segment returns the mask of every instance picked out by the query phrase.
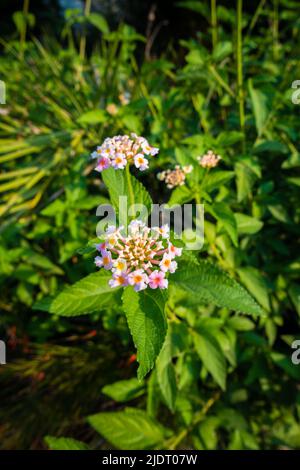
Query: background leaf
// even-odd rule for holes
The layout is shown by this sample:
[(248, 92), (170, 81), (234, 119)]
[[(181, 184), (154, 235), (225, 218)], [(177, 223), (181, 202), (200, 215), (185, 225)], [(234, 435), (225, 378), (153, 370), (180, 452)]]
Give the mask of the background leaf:
[(218, 221), (220, 225), (224, 227), (225, 231), (227, 232), (235, 246), (238, 246), (237, 227), (236, 220), (233, 213), (227, 204), (223, 202), (215, 202), (212, 207), (209, 207), (209, 210)]
[(118, 402), (125, 402), (133, 399), (140, 396), (144, 393), (145, 389), (144, 385), (141, 381), (136, 378), (130, 378), (132, 379), (118, 381), (112, 384), (104, 386), (102, 389), (102, 393), (108, 396), (114, 400)]
[(48, 446), (51, 450), (72, 450), (70, 451), (79, 450), (89, 450), (89, 447), (84, 443), (80, 441), (76, 440), (72, 438), (62, 437), (58, 438), (51, 436), (45, 436), (45, 441)]
[(226, 384), (226, 362), (223, 354), (218, 343), (211, 334), (203, 329), (201, 329), (198, 333), (194, 333), (193, 337), (196, 350), (200, 357), (203, 363), (206, 368), (212, 375), (215, 380), (222, 389), (225, 390)]
[(157, 371), (157, 379), (163, 396), (167, 404), (171, 411), (174, 411), (177, 389), (175, 369), (172, 362), (174, 345), (173, 338), (170, 325), (169, 328), (168, 333), (162, 349), (160, 353), (156, 363)]

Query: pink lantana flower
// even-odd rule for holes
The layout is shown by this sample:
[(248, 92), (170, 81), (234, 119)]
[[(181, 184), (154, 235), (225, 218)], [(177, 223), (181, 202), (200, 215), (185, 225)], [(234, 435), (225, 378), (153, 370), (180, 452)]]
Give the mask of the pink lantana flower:
[(160, 234), (164, 239), (169, 238), (169, 232), (170, 230), (168, 225), (166, 224), (158, 228)]
[(216, 167), (221, 159), (221, 157), (220, 155), (216, 155), (212, 150), (209, 150), (208, 152), (201, 157), (197, 157), (198, 162), (199, 160), (199, 165), (204, 168), (210, 169)]
[(162, 271), (164, 272), (168, 272), (173, 273), (176, 271), (177, 267), (177, 262), (173, 260), (169, 254), (165, 253), (162, 260), (159, 265)]
[(142, 153), (138, 153), (134, 158), (134, 161), (136, 168), (140, 169), (140, 171), (142, 171), (146, 170), (149, 166), (148, 160), (144, 157)]
[[(177, 264), (174, 258), (181, 255), (181, 250), (174, 247), (170, 242), (168, 225), (150, 228), (145, 225), (145, 223), (139, 220), (133, 220), (128, 227), (128, 233), (125, 233), (124, 227), (117, 228), (114, 226), (109, 226), (105, 232), (105, 240), (104, 245), (99, 243), (98, 248), (102, 256), (96, 257), (95, 262), (98, 267), (104, 267), (112, 271), (112, 278), (108, 284), (112, 287), (124, 286), (131, 285), (137, 292), (148, 287), (152, 289), (161, 288), (167, 288), (168, 282), (166, 275), (172, 274), (177, 269)], [(110, 260), (104, 260), (108, 252), (110, 255)]]
[(169, 242), (168, 246), (169, 254), (171, 258), (175, 258), (177, 256), (181, 256), (182, 254), (182, 248), (178, 248), (171, 243)]
[(139, 270), (134, 271), (128, 275), (128, 278), (129, 284), (133, 286), (135, 291), (139, 291), (147, 288), (147, 285), (149, 281), (149, 279), (147, 275), (142, 269), (137, 269)]
[(127, 160), (124, 154), (122, 153), (117, 153), (111, 161), (111, 164), (114, 169), (124, 169), (127, 164)]
[(102, 157), (97, 161), (97, 165), (95, 169), (96, 171), (101, 172), (106, 169), (110, 167), (111, 166), (111, 162), (109, 158), (105, 157)]
[(149, 277), (149, 284), (150, 288), (155, 289), (157, 288), (164, 289), (168, 287), (168, 281), (169, 280), (165, 279), (165, 273), (157, 270), (158, 271), (153, 271)]
[(112, 260), (111, 253), (105, 250), (103, 250), (101, 254), (102, 254), (102, 257), (98, 256), (95, 259), (95, 263), (97, 267), (105, 267), (103, 268), (109, 270), (112, 268), (113, 264)]
[(109, 280), (109, 283), (110, 287), (121, 287), (119, 286), (126, 287), (128, 284), (128, 277), (126, 273), (114, 273), (112, 277), (113, 278)]
[(151, 156), (155, 156), (159, 151), (159, 149), (150, 145), (148, 141), (144, 137), (140, 137), (133, 133), (130, 136), (126, 135), (118, 135), (111, 138), (106, 138), (100, 147), (99, 145), (96, 150), (92, 152), (91, 157), (98, 160), (97, 161), (96, 171), (102, 171), (111, 166), (115, 169), (124, 169), (127, 163), (134, 163), (136, 167), (143, 171), (148, 167), (149, 163), (146, 157)]

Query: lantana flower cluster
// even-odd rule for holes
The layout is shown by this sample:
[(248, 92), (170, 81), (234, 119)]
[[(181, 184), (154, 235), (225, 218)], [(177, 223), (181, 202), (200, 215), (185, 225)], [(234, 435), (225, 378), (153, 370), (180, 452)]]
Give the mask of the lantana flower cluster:
[(117, 228), (114, 226), (110, 226), (106, 229), (104, 242), (95, 246), (100, 253), (95, 259), (95, 263), (97, 267), (101, 267), (112, 272), (112, 278), (108, 281), (111, 287), (125, 286), (132, 285), (136, 292), (148, 288), (155, 289), (159, 288), (164, 289), (168, 287), (167, 273), (174, 273), (177, 267), (176, 257), (182, 255), (182, 249), (174, 246), (170, 241), (169, 226), (165, 225), (159, 227), (149, 228), (141, 220), (133, 220), (129, 225), (127, 234), (124, 233), (124, 227)]
[(212, 150), (209, 150), (208, 152), (201, 157), (200, 155), (197, 159), (198, 160), (201, 167), (209, 169), (212, 168), (216, 167), (221, 159), (221, 157), (220, 155), (216, 155)]
[(191, 173), (193, 169), (192, 165), (181, 167), (177, 164), (173, 170), (169, 169), (162, 172), (158, 173), (157, 177), (160, 181), (164, 181), (166, 184), (167, 188), (172, 189), (177, 186), (181, 186), (185, 183), (186, 175), (186, 174)]
[(97, 159), (97, 165), (95, 170), (100, 172), (112, 166), (115, 169), (124, 169), (128, 163), (133, 163), (141, 171), (146, 170), (149, 166), (148, 156), (155, 156), (159, 151), (159, 149), (150, 145), (146, 138), (137, 136), (133, 132), (130, 136), (126, 135), (118, 135), (111, 138), (106, 138), (100, 147), (99, 145), (96, 150), (91, 155), (92, 158)]

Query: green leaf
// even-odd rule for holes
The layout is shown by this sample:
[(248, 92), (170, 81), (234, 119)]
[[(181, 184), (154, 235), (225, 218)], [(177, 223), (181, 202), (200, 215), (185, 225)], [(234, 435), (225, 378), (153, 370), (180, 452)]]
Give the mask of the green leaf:
[(220, 41), (217, 45), (213, 52), (212, 59), (213, 57), (213, 60), (218, 62), (221, 61), (232, 53), (232, 42), (228, 41)]
[(213, 205), (209, 210), (212, 214), (218, 221), (228, 234), (236, 247), (238, 246), (237, 225), (236, 220), (233, 213), (227, 204), (223, 202), (217, 202), (213, 204)]
[(253, 296), (266, 310), (270, 311), (270, 305), (268, 292), (266, 283), (265, 279), (258, 270), (253, 267), (244, 267), (246, 268), (241, 268), (237, 271), (239, 275), (242, 282), (249, 291)]
[(176, 6), (191, 10), (191, 11), (199, 13), (205, 17), (206, 19), (209, 18), (210, 11), (209, 10), (208, 5), (199, 3), (199, 1), (195, 0), (183, 0), (185, 1), (180, 1), (176, 3)]
[(136, 378), (131, 379), (118, 381), (112, 384), (104, 386), (102, 389), (102, 393), (108, 396), (114, 400), (118, 402), (125, 402), (133, 399), (140, 396), (144, 393), (145, 389), (144, 388), (144, 384)]
[(88, 21), (92, 24), (104, 34), (109, 33), (109, 27), (105, 17), (98, 13), (90, 13), (87, 17), (87, 21)]
[(199, 434), (201, 438), (201, 440), (203, 444), (203, 450), (213, 450), (217, 449), (218, 443), (218, 438), (217, 429), (220, 424), (220, 419), (214, 416), (208, 416), (204, 421), (200, 423), (199, 428)]
[(167, 323), (164, 311), (165, 305), (165, 294), (159, 289), (150, 291), (149, 289), (137, 293), (131, 287), (127, 287), (123, 294), (123, 305), (130, 331), (135, 345), (137, 349), (137, 359), (139, 363), (138, 378), (142, 379), (153, 367), (164, 342), (167, 330)]
[(289, 295), (299, 316), (300, 318), (300, 285), (293, 283), (288, 290)]
[(114, 447), (124, 450), (136, 450), (145, 449), (149, 450), (155, 446), (161, 445), (164, 439), (165, 432), (163, 427), (152, 418), (145, 413), (147, 412), (137, 409), (128, 408), (123, 411), (113, 412), (105, 412), (90, 416), (88, 421), (94, 429), (98, 432), (107, 440), (112, 443)]
[(116, 291), (109, 286), (108, 282), (111, 277), (111, 273), (103, 270), (98, 272), (90, 274), (71, 286), (67, 287), (54, 298), (47, 298), (35, 303), (33, 307), (36, 310), (41, 310), (58, 315), (65, 316), (72, 316), (81, 315), (98, 311), (110, 305), (113, 300)]
[(289, 169), (297, 167), (300, 167), (300, 154), (296, 151), (294, 151), (290, 156), (286, 158), (286, 160), (282, 163), (281, 167), (284, 169)]
[(88, 124), (95, 125), (107, 121), (107, 112), (101, 109), (97, 109), (95, 110), (89, 111), (81, 115), (76, 121), (80, 124)]
[(223, 131), (225, 132), (221, 132), (218, 136), (217, 141), (218, 146), (222, 147), (230, 147), (238, 142), (242, 141), (244, 137), (243, 133), (239, 131)]
[(128, 114), (128, 112), (121, 116), (121, 119), (125, 128), (132, 132), (134, 132), (138, 134), (140, 134), (142, 130), (141, 120), (140, 119), (137, 115), (133, 114)]
[(124, 170), (115, 170), (110, 168), (102, 171), (102, 177), (104, 182), (108, 189), (112, 205), (113, 205), (118, 215), (120, 206), (119, 201), (119, 197), (123, 196), (128, 197), (127, 203), (129, 207), (131, 199), (129, 198), (130, 194), (134, 200), (134, 204), (140, 204), (146, 206), (148, 214), (141, 214), (138, 218), (145, 220), (147, 219), (149, 214), (150, 214), (152, 201), (150, 195), (141, 183), (134, 177), (130, 173), (129, 178), (129, 183)]
[(253, 217), (240, 213), (234, 213), (237, 225), (238, 234), (253, 234), (259, 232), (263, 226), (263, 222)]
[(195, 348), (205, 367), (211, 374), (220, 387), (225, 391), (226, 385), (226, 363), (225, 358), (218, 343), (215, 339), (209, 332), (204, 329), (200, 329), (199, 333), (194, 333), (193, 336)]
[(212, 303), (220, 307), (226, 307), (232, 310), (255, 315), (260, 315), (264, 313), (261, 308), (244, 288), (237, 282), (217, 267), (205, 261), (195, 262), (191, 260), (187, 261), (178, 261), (178, 269), (170, 278), (170, 282), (193, 294), (194, 298), (198, 298), (202, 303)]
[(72, 438), (68, 438), (64, 437), (58, 438), (51, 436), (45, 436), (45, 441), (48, 446), (51, 450), (89, 450), (89, 447), (84, 443), (80, 441), (76, 440)]
[(289, 215), (286, 209), (283, 205), (279, 204), (276, 204), (272, 205), (268, 205), (268, 208), (274, 218), (279, 221), (285, 223), (289, 223), (290, 221)]
[(262, 133), (265, 125), (269, 114), (269, 110), (267, 104), (269, 100), (268, 96), (260, 90), (253, 87), (251, 78), (248, 82), (249, 89), (252, 106), (255, 118), (256, 127), (259, 137)]
[(235, 330), (240, 331), (249, 331), (254, 329), (255, 325), (249, 318), (237, 316), (232, 316), (234, 317), (229, 318), (227, 322), (228, 326), (229, 326)]
[(18, 31), (20, 33), (24, 32), (27, 24), (29, 27), (33, 27), (35, 24), (35, 17), (34, 15), (30, 13), (24, 14), (24, 12), (22, 11), (17, 11), (13, 13), (12, 17)]
[(297, 186), (300, 187), (300, 177), (289, 177), (288, 179), (287, 177), (287, 181), (292, 184)]
[(240, 202), (247, 198), (251, 197), (251, 193), (253, 184), (257, 177), (253, 170), (247, 165), (242, 162), (235, 163), (236, 182), (237, 186), (237, 196), (238, 202)]
[[(287, 356), (284, 354), (275, 351), (270, 354), (271, 358), (274, 363), (275, 364), (283, 370), (290, 376), (294, 378), (297, 382), (300, 380), (300, 370), (299, 365), (296, 365), (292, 363), (291, 357)], [(292, 354), (293, 350), (291, 350), (291, 356)]]
[(165, 341), (156, 363), (157, 369), (157, 377), (160, 388), (163, 396), (168, 406), (172, 412), (174, 412), (176, 396), (177, 388), (175, 371), (174, 367), (172, 363), (173, 353), (173, 347), (171, 327), (170, 327)]
[(203, 184), (202, 188), (206, 190), (208, 192), (212, 191), (212, 190), (220, 188), (223, 184), (225, 184), (234, 177), (234, 172), (232, 171), (215, 171), (208, 174), (203, 183)]
[(172, 206), (177, 204), (181, 204), (180, 205), (192, 200), (194, 196), (190, 189), (186, 186), (182, 186), (175, 188), (172, 192), (171, 196), (167, 204), (171, 207)]

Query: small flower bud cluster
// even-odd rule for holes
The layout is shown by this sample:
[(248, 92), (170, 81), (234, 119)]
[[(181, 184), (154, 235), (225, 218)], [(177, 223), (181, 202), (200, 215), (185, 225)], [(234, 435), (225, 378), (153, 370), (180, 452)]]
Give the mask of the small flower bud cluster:
[(132, 285), (137, 292), (147, 288), (155, 289), (157, 288), (164, 289), (168, 287), (167, 273), (174, 273), (177, 267), (175, 256), (181, 256), (182, 249), (176, 247), (170, 242), (168, 224), (161, 227), (148, 228), (144, 223), (139, 220), (133, 220), (128, 227), (128, 233), (126, 236), (122, 227), (109, 226), (105, 233), (105, 242), (95, 246), (100, 253), (95, 259), (96, 266), (101, 267), (112, 272), (112, 277), (109, 282), (110, 287), (114, 287)]
[(220, 160), (221, 160), (221, 156), (219, 155), (215, 155), (213, 151), (211, 150), (208, 151), (208, 152), (201, 157), (200, 156), (196, 159), (198, 160), (201, 167), (209, 169), (217, 166)]
[(95, 170), (100, 172), (110, 167), (117, 169), (124, 169), (127, 163), (133, 162), (136, 167), (141, 171), (147, 170), (149, 163), (147, 157), (156, 155), (159, 151), (157, 147), (152, 147), (144, 137), (140, 137), (132, 133), (130, 136), (126, 135), (120, 135), (105, 139), (102, 145), (97, 147), (96, 151), (91, 154), (92, 158), (97, 159), (97, 165)]
[(186, 175), (186, 174), (191, 173), (193, 169), (192, 165), (181, 167), (177, 164), (173, 170), (169, 169), (159, 173), (158, 174), (157, 176), (160, 181), (164, 181), (166, 184), (167, 188), (172, 189), (177, 186), (181, 186), (185, 183)]

